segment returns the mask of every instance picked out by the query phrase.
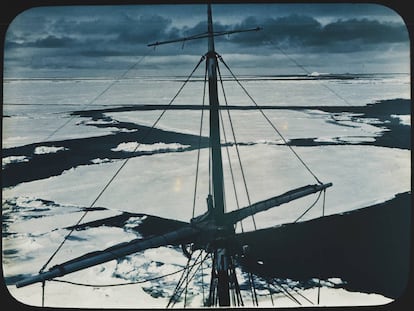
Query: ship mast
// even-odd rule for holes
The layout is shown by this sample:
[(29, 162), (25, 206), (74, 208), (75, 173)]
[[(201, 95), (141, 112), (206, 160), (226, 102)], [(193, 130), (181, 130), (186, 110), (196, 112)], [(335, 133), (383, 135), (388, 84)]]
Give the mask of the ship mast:
[(214, 45), (214, 37), (211, 8), (210, 3), (208, 6), (208, 50), (206, 63), (207, 65), (209, 93), (210, 120), (210, 137), (211, 159), (212, 181), (211, 179), (213, 193), (212, 193), (214, 212), (214, 218), (217, 223), (221, 223), (225, 211), (224, 204), (224, 194), (222, 156), (221, 151), (220, 134), (219, 111), (219, 104), (217, 86), (217, 56)]
[(207, 12), (208, 18), (208, 32), (190, 37), (148, 44), (148, 46), (156, 46), (164, 44), (204, 38), (208, 38), (208, 51), (203, 57), (206, 61), (206, 70), (208, 75), (210, 139), (211, 167), (211, 193), (208, 194), (207, 201), (208, 208), (206, 213), (191, 219), (190, 224), (162, 235), (133, 240), (129, 242), (117, 244), (106, 249), (89, 253), (52, 267), (47, 271), (41, 270), (38, 274), (24, 279), (16, 283), (17, 288), (48, 280), (90, 267), (150, 248), (158, 247), (171, 244), (175, 245), (192, 243), (212, 254), (213, 261), (209, 296), (207, 306), (215, 306), (218, 300), (219, 306), (230, 306), (230, 291), (237, 294), (237, 304), (243, 305), (242, 299), (233, 263), (234, 255), (231, 243), (236, 236), (234, 226), (238, 222), (257, 213), (265, 211), (280, 205), (317, 192), (323, 191), (327, 188), (332, 186), (333, 183), (309, 185), (291, 190), (283, 194), (261, 201), (231, 212), (225, 213), (224, 188), (223, 168), (220, 135), (220, 111), (218, 95), (218, 55), (215, 50), (214, 37), (229, 34), (261, 30), (259, 28), (218, 32), (214, 32), (213, 27), (211, 4), (208, 4)]
[[(224, 215), (225, 211), (224, 202), (224, 183), (220, 136), (219, 105), (217, 85), (217, 56), (214, 44), (214, 36), (211, 5), (208, 3), (208, 49), (206, 62), (208, 77), (210, 117), (210, 136), (212, 184), (213, 218), (217, 226), (224, 225)], [(213, 267), (217, 281), (217, 295), (219, 306), (230, 306), (229, 280), (228, 269), (229, 257), (228, 250), (222, 246), (214, 250), (214, 258)], [(213, 304), (212, 299), (214, 288), (210, 288), (209, 305)]]

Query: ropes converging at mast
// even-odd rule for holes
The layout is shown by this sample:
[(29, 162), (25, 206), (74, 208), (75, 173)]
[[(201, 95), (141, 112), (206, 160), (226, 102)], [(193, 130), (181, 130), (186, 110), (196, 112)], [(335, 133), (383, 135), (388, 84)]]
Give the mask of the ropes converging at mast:
[[(235, 245), (236, 237), (235, 228), (239, 221), (244, 234), (242, 219), (251, 217), (255, 231), (257, 230), (255, 214), (311, 194), (319, 192), (317, 199), (295, 222), (299, 221), (319, 200), (323, 192), (323, 215), (325, 208), (325, 190), (333, 184), (323, 184), (315, 174), (288, 142), (274, 123), (264, 112), (224, 61), (214, 50), (214, 37), (234, 33), (259, 30), (260, 28), (222, 32), (214, 32), (210, 4), (208, 10), (208, 32), (203, 34), (176, 40), (155, 43), (147, 46), (155, 46), (166, 43), (198, 39), (205, 37), (209, 39), (207, 53), (203, 55), (181, 86), (153, 123), (142, 136), (143, 141), (150, 135), (181, 93), (203, 61), (206, 61), (200, 121), (191, 220), (183, 227), (161, 235), (148, 237), (114, 245), (103, 250), (89, 253), (53, 267), (46, 272), (46, 268), (75, 230), (126, 166), (130, 158), (126, 158), (105, 183), (92, 202), (40, 270), (39, 275), (20, 281), (18, 288), (38, 282), (42, 282), (42, 305), (44, 305), (45, 282), (60, 276), (151, 248), (169, 245), (182, 245), (184, 254), (188, 257), (187, 264), (183, 269), (154, 278), (129, 283), (97, 285), (69, 282), (59, 279), (54, 281), (81, 286), (110, 287), (141, 283), (159, 279), (183, 271), (166, 307), (173, 307), (184, 294), (184, 307), (187, 307), (188, 286), (199, 271), (203, 274), (203, 264), (209, 257), (211, 261), (211, 277), (208, 298), (204, 298), (204, 283), (203, 285), (203, 303), (208, 306), (229, 306), (231, 301), (234, 305), (243, 306), (244, 304), (236, 274), (235, 263), (236, 253), (245, 254), (243, 245)], [(246, 176), (239, 147), (240, 143), (237, 138), (218, 61), (222, 63), (229, 72), (234, 80), (253, 103), (267, 122), (318, 184), (304, 186), (256, 203), (252, 203)], [(201, 140), (203, 131), (203, 124), (207, 82), (209, 87), (210, 133), (208, 172), (209, 189), (207, 199), (207, 212), (195, 218), (195, 213), (200, 167)], [(221, 152), (223, 146), (225, 146), (237, 210), (226, 211), (225, 188)], [(233, 161), (229, 151), (230, 147), (234, 147), (248, 206), (240, 208), (239, 193), (236, 185)], [(258, 291), (256, 275), (247, 270), (247, 282), (253, 305), (258, 306)], [(131, 70), (143, 60), (144, 55), (138, 62), (129, 68), (125, 73), (96, 96), (90, 103), (94, 102), (104, 94)], [(225, 128), (222, 110), (226, 110), (233, 144), (229, 142)], [(217, 81), (220, 83), (225, 105), (219, 106)], [(295, 302), (300, 303), (284, 286), (280, 285), (280, 289)], [(273, 305), (273, 299), (270, 285), (278, 285), (276, 280), (266, 282)], [(48, 139), (68, 124), (70, 120), (50, 134)], [(198, 258), (192, 259), (195, 250), (200, 250)], [(137, 152), (142, 143), (138, 143), (132, 151)], [(186, 250), (186, 245), (190, 245), (190, 251)], [(202, 257), (203, 251), (207, 254)]]
[[(86, 108), (92, 105), (100, 98), (110, 90), (113, 86), (126, 77), (128, 73), (135, 69), (149, 54), (150, 52), (149, 50), (147, 53), (142, 56), (126, 70), (117, 78), (113, 81), (106, 87), (100, 92), (90, 101), (82, 107)], [(58, 127), (47, 136), (44, 140), (48, 140), (53, 137), (56, 133), (60, 131), (64, 128), (74, 119), (75, 115), (74, 115), (66, 120), (63, 124)]]
[[(244, 188), (250, 207), (251, 203), (248, 189), (239, 149), (239, 144), (236, 136), (224, 87), (223, 79), (219, 67), (217, 67), (224, 99), (232, 136), (237, 156), (238, 164), (240, 168), (243, 180)], [(235, 80), (260, 111), (265, 119), (282, 139), (299, 160), (317, 181), (320, 185), (321, 182), (289, 144), (271, 120), (267, 117), (259, 106), (236, 77), (228, 66), (223, 60), (221, 56), (217, 55), (218, 59), (224, 64)], [(204, 82), (199, 135), (199, 146), (197, 154), (197, 161), (194, 187), (193, 210), (192, 215), (194, 219), (195, 207), (199, 169), (199, 165), (201, 146), (201, 138), (203, 126), (204, 110), (207, 75), (207, 70), (204, 75)], [(199, 66), (207, 57), (203, 56), (166, 107), (145, 134), (146, 138), (160, 121), (179, 95), (185, 86), (189, 81)], [(225, 147), (227, 154), (237, 209), (240, 209), (233, 171), (232, 163), (229, 151), (229, 144), (225, 130), (223, 117), (221, 108), (220, 113), (221, 125), (223, 133)], [(130, 158), (126, 158), (104, 186), (90, 205), (90, 209), (93, 207), (126, 165)], [(77, 226), (78, 227), (88, 212), (88, 208), (66, 236), (62, 242), (40, 270), (39, 273), (43, 272), (51, 261), (71, 235)], [(186, 297), (187, 292), (187, 288), (189, 281), (189, 264), (183, 273), (188, 275), (178, 283), (174, 296), (181, 296), (184, 292)], [(249, 272), (249, 282), (252, 295), (252, 301), (258, 306), (256, 290), (254, 283), (254, 276)], [(296, 221), (297, 221), (313, 207), (319, 199), (321, 195), (321, 190), (317, 199)], [(86, 284), (71, 282), (72, 285), (89, 286)], [(172, 297), (168, 306), (175, 304), (176, 301)], [(140, 148), (140, 143), (135, 147), (134, 152)], [(251, 214), (255, 230), (256, 224), (254, 218)], [(238, 300), (240, 304), (240, 299), (234, 296), (234, 301)], [(242, 222), (240, 220), (242, 231), (244, 231)], [(62, 280), (55, 280), (58, 282), (66, 282)], [(115, 286), (121, 286), (121, 284), (112, 284)], [(201, 261), (204, 262), (207, 258), (207, 256)], [(195, 276), (195, 271), (193, 275), (190, 279)], [(105, 286), (111, 286), (113, 285), (102, 285)], [(185, 289), (181, 288), (185, 285)]]
[[(72, 234), (86, 216), (91, 208), (94, 207), (97, 202), (115, 179), (126, 165), (130, 159), (129, 157), (123, 161), (121, 165), (110, 178), (95, 198), (76, 223), (69, 232), (64, 238), (55, 251), (46, 262), (39, 271), (41, 274), (46, 268)], [(204, 59), (204, 55), (199, 61), (188, 77), (183, 83), (175, 95), (170, 101), (167, 106), (158, 117), (152, 125), (147, 131), (144, 135), (144, 138), (148, 137), (164, 115), (168, 109), (173, 103), (185, 86), (190, 80), (194, 73), (197, 69)], [(136, 144), (138, 145), (134, 149), (134, 153), (138, 150), (141, 144)]]

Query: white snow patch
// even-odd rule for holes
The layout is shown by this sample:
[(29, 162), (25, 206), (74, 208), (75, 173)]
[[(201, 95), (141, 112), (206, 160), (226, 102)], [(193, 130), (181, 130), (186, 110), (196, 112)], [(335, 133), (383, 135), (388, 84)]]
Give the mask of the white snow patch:
[(39, 155), (41, 154), (56, 153), (60, 151), (68, 150), (69, 149), (64, 147), (46, 146), (38, 146), (40, 147), (36, 147), (34, 151), (34, 154), (38, 154)]
[(112, 148), (111, 151), (115, 151), (116, 152), (121, 151), (126, 152), (145, 151), (149, 152), (153, 151), (172, 150), (181, 150), (190, 147), (189, 145), (184, 145), (177, 143), (171, 143), (167, 144), (165, 143), (145, 144), (141, 144), (137, 142), (128, 142), (124, 143), (120, 143), (116, 148)]
[(411, 116), (409, 115), (400, 115), (392, 114), (391, 117), (400, 119), (400, 124), (406, 125), (410, 126), (411, 124)]
[(347, 136), (349, 137), (343, 137), (337, 140), (339, 141), (348, 143), (353, 144), (358, 144), (362, 142), (375, 142), (375, 138), (371, 137), (364, 137), (356, 136), (358, 137), (351, 136)]
[(29, 160), (29, 158), (25, 156), (7, 156), (9, 157), (2, 158), (2, 168), (3, 168), (9, 164), (16, 163), (24, 162), (28, 162)]
[(95, 158), (97, 159), (93, 159), (89, 161), (92, 162), (94, 164), (98, 164), (111, 162), (113, 160), (106, 158), (103, 159), (99, 158)]
[(77, 122), (76, 125), (100, 125), (115, 124), (120, 123), (115, 120), (82, 120)]
[(341, 280), (343, 279), (337, 278), (329, 278), (328, 281), (334, 284), (338, 284), (337, 285), (345, 283)]
[(316, 72), (313, 72), (309, 74), (308, 75), (308, 76), (315, 77), (319, 77), (321, 75), (327, 75), (327, 73), (321, 73), (314, 71)]

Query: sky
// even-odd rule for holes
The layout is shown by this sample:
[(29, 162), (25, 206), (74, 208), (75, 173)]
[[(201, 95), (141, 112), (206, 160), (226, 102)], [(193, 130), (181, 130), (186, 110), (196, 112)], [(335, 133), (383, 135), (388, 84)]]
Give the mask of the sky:
[[(5, 40), (4, 77), (49, 77), (118, 76), (133, 66), (130, 75), (186, 75), (206, 51), (208, 43), (203, 39), (159, 46), (155, 48), (146, 47), (148, 43), (184, 37), (206, 32), (206, 5), (173, 5), (99, 6), (73, 6), (32, 8), (19, 14), (9, 26)], [(409, 36), (403, 20), (393, 9), (377, 4), (274, 4), (213, 4), (214, 30), (219, 31), (263, 27), (261, 31), (235, 34), (227, 36), (216, 37), (216, 50), (232, 68), (237, 68), (237, 73), (258, 75), (303, 74), (314, 72), (345, 73), (409, 73)]]

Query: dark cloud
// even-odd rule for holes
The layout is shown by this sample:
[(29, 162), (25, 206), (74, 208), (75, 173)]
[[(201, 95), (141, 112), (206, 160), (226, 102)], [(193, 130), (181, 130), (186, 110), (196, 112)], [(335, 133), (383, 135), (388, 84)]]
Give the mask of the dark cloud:
[[(343, 41), (351, 41), (357, 39), (366, 44), (387, 43), (403, 42), (408, 40), (408, 34), (404, 25), (392, 23), (380, 23), (379, 21), (366, 19), (350, 19), (348, 20), (341, 20), (327, 25), (322, 29), (321, 36), (321, 40), (317, 41), (313, 41), (323, 45), (324, 42)], [(312, 40), (308, 41), (312, 44)]]
[[(17, 63), (20, 59), (13, 56), (19, 55), (22, 62), (28, 59), (33, 60), (27, 65), (38, 68), (50, 66), (58, 67), (93, 66), (101, 63), (97, 60), (111, 57), (113, 62), (116, 56), (123, 61), (129, 56), (140, 56), (148, 53), (147, 43), (189, 36), (206, 32), (206, 25), (204, 9), (197, 13), (199, 18), (188, 17), (192, 14), (176, 6), (170, 11), (164, 7), (157, 12), (157, 6), (148, 6), (145, 10), (139, 7), (117, 8), (112, 9), (109, 7), (97, 9), (87, 7), (86, 11), (74, 8), (62, 10), (56, 8), (33, 11), (23, 15), (12, 24), (7, 33), (5, 43), (5, 61), (12, 59)], [(341, 14), (334, 6), (310, 6), (311, 10), (305, 10), (303, 5), (281, 6), (279, 10), (272, 10), (266, 6), (257, 6), (255, 10), (248, 11), (246, 5), (239, 11), (230, 6), (216, 6), (213, 12), (225, 11), (224, 15), (217, 14), (214, 25), (215, 31), (219, 31), (263, 27), (263, 31), (236, 34), (216, 38), (218, 52), (250, 56), (267, 55), (277, 53), (277, 47), (299, 54), (370, 52), (377, 50), (387, 50), (391, 46), (402, 44), (408, 45), (408, 35), (404, 24), (387, 19), (359, 17), (348, 17), (357, 11), (358, 7), (352, 6), (342, 6), (343, 13), (342, 18), (338, 18)], [(195, 40), (182, 43), (157, 47), (157, 55), (166, 56), (180, 54), (200, 55), (206, 51), (206, 40)], [(376, 6), (376, 17), (387, 13), (384, 7)], [(369, 15), (370, 6), (363, 6), (363, 13)], [(244, 17), (236, 12), (247, 12), (253, 16)], [(306, 14), (288, 13), (293, 12), (307, 12)], [(318, 16), (330, 17), (322, 20)]]
[(38, 39), (33, 42), (28, 43), (27, 46), (42, 48), (63, 48), (70, 47), (77, 44), (77, 40), (75, 40), (69, 37), (57, 37), (53, 35), (48, 35), (48, 36), (44, 38)]
[(308, 16), (296, 14), (278, 18), (268, 18), (262, 21), (254, 17), (247, 18), (237, 27), (244, 28), (249, 28), (259, 25), (263, 27), (263, 30), (257, 33), (235, 35), (230, 41), (237, 43), (241, 46), (250, 45), (278, 46), (290, 49), (295, 49), (299, 48), (308, 51), (318, 49), (324, 52), (340, 52), (342, 48), (344, 52), (367, 50), (371, 50), (374, 45), (408, 42), (408, 34), (404, 25), (395, 23), (382, 23), (376, 20), (360, 19), (339, 20), (334, 22), (323, 25), (312, 17)]

